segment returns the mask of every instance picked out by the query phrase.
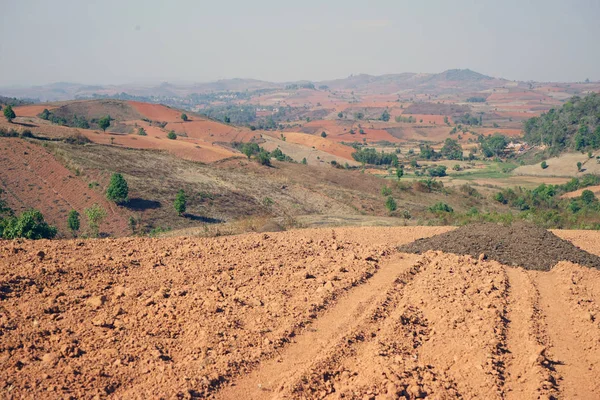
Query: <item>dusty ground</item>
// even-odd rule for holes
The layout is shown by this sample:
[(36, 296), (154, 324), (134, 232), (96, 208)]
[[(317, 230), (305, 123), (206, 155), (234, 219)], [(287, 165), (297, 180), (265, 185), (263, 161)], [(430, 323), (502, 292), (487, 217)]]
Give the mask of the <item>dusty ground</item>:
[[(600, 327), (598, 321), (600, 294), (600, 271), (562, 262), (549, 272), (528, 271), (470, 257), (433, 252), (419, 256), (395, 252), (396, 245), (447, 231), (452, 228), (405, 227), (320, 229), (208, 239), (177, 238), (76, 241), (0, 242), (0, 398), (188, 398), (192, 397), (243, 398), (505, 398), (598, 398), (600, 394)], [(598, 232), (554, 231), (587, 250), (600, 253)]]

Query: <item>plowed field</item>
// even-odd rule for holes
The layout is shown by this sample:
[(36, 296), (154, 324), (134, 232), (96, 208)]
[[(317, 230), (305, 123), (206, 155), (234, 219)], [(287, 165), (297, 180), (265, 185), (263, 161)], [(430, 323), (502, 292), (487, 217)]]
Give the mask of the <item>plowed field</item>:
[[(2, 398), (176, 398), (214, 397), (223, 399), (318, 398), (344, 399), (453, 398), (520, 399), (555, 398), (600, 398), (600, 306), (600, 271), (561, 261), (549, 271), (531, 271), (478, 257), (430, 251), (420, 255), (397, 252), (397, 245), (448, 231), (446, 227), (319, 229), (207, 239), (188, 238), (0, 242), (0, 392)], [(590, 252), (600, 253), (598, 232), (554, 231)]]

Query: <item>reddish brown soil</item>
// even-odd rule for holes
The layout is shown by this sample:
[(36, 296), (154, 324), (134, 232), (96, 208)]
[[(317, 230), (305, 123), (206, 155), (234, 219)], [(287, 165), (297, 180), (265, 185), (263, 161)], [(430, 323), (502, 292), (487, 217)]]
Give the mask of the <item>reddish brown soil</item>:
[[(419, 256), (393, 252), (395, 245), (448, 230), (448, 228), (345, 228), (296, 231), (210, 239), (131, 239), (78, 241), (0, 242), (0, 387), (5, 398), (87, 398), (182, 398), (213, 396), (224, 399), (277, 398), (502, 398), (573, 398), (594, 399), (600, 397), (600, 328), (597, 317), (600, 310), (600, 271), (562, 262), (550, 272), (529, 271), (471, 257), (432, 252)], [(563, 236), (570, 237), (599, 253), (595, 233), (568, 231)]]
[(81, 214), (82, 226), (82, 231), (86, 230), (84, 209), (96, 203), (102, 206), (108, 213), (107, 219), (101, 228), (102, 232), (117, 235), (127, 234), (127, 219), (124, 213), (113, 204), (107, 201), (99, 191), (89, 188), (87, 183), (82, 180), (73, 172), (66, 168), (41, 146), (18, 138), (0, 138), (0, 166), (0, 188), (4, 190), (3, 197), (14, 211), (18, 213), (30, 208), (35, 208), (41, 211), (47, 221), (56, 226), (63, 235), (67, 232), (67, 217), (70, 210), (75, 209)]

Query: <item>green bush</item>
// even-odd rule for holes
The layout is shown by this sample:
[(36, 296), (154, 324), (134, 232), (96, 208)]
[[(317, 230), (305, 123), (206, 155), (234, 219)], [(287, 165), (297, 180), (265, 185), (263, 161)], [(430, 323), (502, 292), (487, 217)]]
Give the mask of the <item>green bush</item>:
[(3, 113), (8, 122), (12, 122), (13, 119), (16, 118), (16, 115), (11, 105), (8, 105), (4, 108)]
[(103, 222), (107, 215), (106, 210), (97, 204), (93, 204), (90, 208), (86, 208), (84, 211), (87, 217), (90, 230), (90, 234), (94, 237), (99, 237), (99, 225)]
[(542, 163), (540, 165), (542, 169), (546, 169), (548, 166), (547, 162), (546, 161), (542, 161)]
[(186, 211), (187, 207), (187, 198), (183, 189), (180, 189), (177, 194), (174, 203), (174, 207), (178, 214), (178, 215), (183, 216)]
[(381, 190), (381, 194), (384, 196), (390, 196), (392, 193), (392, 189), (387, 186), (383, 186)]
[(111, 119), (112, 118), (108, 115), (99, 119), (98, 122), (99, 127), (104, 131), (110, 126)]
[(67, 224), (69, 229), (72, 233), (75, 238), (80, 228), (80, 214), (75, 210), (73, 209), (69, 212), (68, 217)]
[(262, 150), (257, 154), (256, 159), (259, 164), (267, 166), (271, 166), (270, 155), (269, 153), (263, 150)]
[(36, 210), (27, 210), (21, 214), (18, 218), (12, 217), (7, 220), (2, 233), (2, 237), (6, 239), (24, 238), (36, 240), (39, 239), (51, 239), (55, 237), (57, 233), (57, 229), (44, 221), (44, 218), (40, 211)]
[(449, 213), (453, 213), (454, 211), (452, 207), (445, 203), (442, 202), (438, 202), (433, 205), (429, 207), (429, 211), (436, 213), (440, 212)]
[(176, 140), (177, 138), (177, 137), (176, 133), (172, 130), (167, 134), (167, 138), (171, 140)]
[(443, 165), (438, 165), (428, 169), (428, 174), (432, 177), (441, 177), (446, 176), (446, 173), (447, 167)]
[(112, 201), (118, 204), (126, 202), (128, 199), (128, 185), (126, 181), (120, 173), (114, 173), (111, 177), (109, 185), (107, 189), (106, 195), (107, 199)]
[(395, 211), (397, 209), (397, 205), (396, 202), (392, 196), (389, 196), (386, 200), (385, 206), (388, 211), (391, 212)]
[(596, 197), (592, 191), (588, 190), (584, 190), (581, 195), (581, 199), (585, 204), (589, 205), (593, 203), (597, 200)]

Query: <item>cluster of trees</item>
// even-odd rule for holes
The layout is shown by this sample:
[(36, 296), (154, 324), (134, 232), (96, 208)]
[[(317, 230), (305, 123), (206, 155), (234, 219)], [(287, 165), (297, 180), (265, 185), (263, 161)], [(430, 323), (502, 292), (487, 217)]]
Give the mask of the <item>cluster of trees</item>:
[(449, 160), (463, 160), (463, 149), (461, 145), (455, 140), (448, 137), (445, 141), (444, 145), (440, 151), (442, 156)]
[(401, 122), (410, 123), (414, 123), (418, 120), (412, 116), (405, 117), (403, 116), (396, 116), (395, 119), (396, 122), (400, 123)]
[(566, 184), (560, 185), (550, 185), (542, 184), (534, 189), (527, 189), (519, 187), (514, 189), (510, 188), (498, 192), (493, 198), (498, 202), (508, 205), (521, 211), (526, 211), (534, 213), (544, 213), (551, 212), (551, 218), (556, 222), (562, 219), (569, 218), (586, 211), (596, 213), (600, 210), (600, 206), (593, 192), (589, 190), (584, 190), (580, 196), (575, 198), (565, 199), (561, 197), (562, 194), (591, 186), (600, 184), (600, 177), (595, 175), (587, 175), (582, 178), (574, 178)]
[(92, 119), (91, 123), (83, 116), (74, 115), (69, 119), (63, 116), (58, 115), (52, 112), (45, 108), (38, 116), (40, 118), (51, 122), (58, 125), (65, 126), (73, 127), (83, 129), (90, 129), (92, 123), (97, 124), (99, 128), (105, 131), (110, 125), (112, 119), (109, 115), (96, 119)]
[(486, 157), (502, 156), (506, 147), (509, 143), (509, 139), (505, 136), (499, 133), (494, 133), (496, 134), (485, 136), (481, 135), (477, 138), (483, 155)]
[(467, 102), (476, 103), (482, 103), (486, 101), (486, 98), (484, 97), (480, 97), (474, 96), (466, 99)]
[(580, 151), (600, 148), (600, 93), (591, 93), (584, 97), (575, 96), (558, 109), (552, 109), (538, 117), (531, 118), (524, 123), (524, 139), (529, 143), (535, 145), (544, 145), (548, 146), (551, 154), (556, 154), (564, 150), (573, 149)]
[(469, 113), (466, 113), (458, 117), (454, 117), (454, 122), (458, 124), (462, 124), (472, 126), (478, 126), (482, 125), (482, 114), (479, 115), (479, 117), (474, 116)]
[(379, 152), (372, 148), (358, 148), (356, 152), (352, 153), (352, 157), (357, 161), (365, 164), (378, 165), (390, 165), (396, 168), (399, 164), (398, 157), (395, 153), (386, 153), (383, 151)]
[(254, 156), (258, 163), (262, 165), (271, 166), (271, 159), (274, 158), (279, 161), (290, 162), (296, 162), (290, 157), (282, 152), (280, 148), (277, 148), (271, 152), (269, 152), (255, 143), (245, 143), (241, 144), (236, 144), (240, 151), (250, 159), (250, 158)]
[(295, 83), (286, 85), (284, 89), (289, 90), (308, 89), (315, 90), (315, 85), (311, 82), (303, 82), (299, 83)]

